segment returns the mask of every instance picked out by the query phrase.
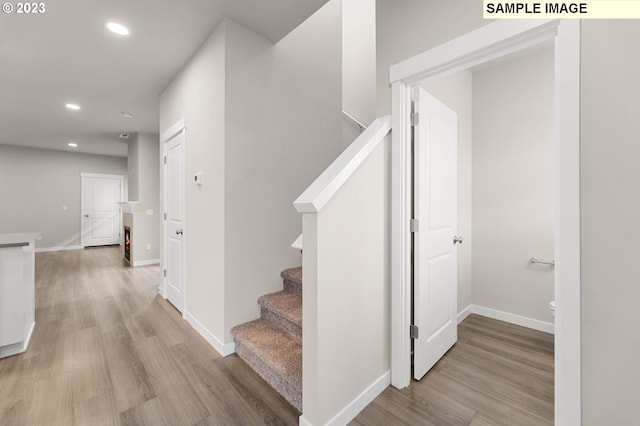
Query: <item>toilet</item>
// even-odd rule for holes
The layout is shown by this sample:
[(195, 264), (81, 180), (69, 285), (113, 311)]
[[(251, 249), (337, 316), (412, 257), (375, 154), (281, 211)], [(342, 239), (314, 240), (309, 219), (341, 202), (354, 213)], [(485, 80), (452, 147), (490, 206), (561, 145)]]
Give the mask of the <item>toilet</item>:
[(555, 312), (556, 308), (555, 305), (555, 301), (550, 301), (549, 304), (549, 306), (552, 312), (552, 314), (555, 318)]

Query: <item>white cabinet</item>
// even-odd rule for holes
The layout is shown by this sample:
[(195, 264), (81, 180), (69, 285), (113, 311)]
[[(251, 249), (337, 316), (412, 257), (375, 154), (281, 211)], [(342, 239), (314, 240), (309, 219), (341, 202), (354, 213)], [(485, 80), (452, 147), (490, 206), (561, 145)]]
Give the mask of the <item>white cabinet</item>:
[(27, 233), (25, 234), (0, 234), (0, 358), (17, 354), (26, 351), (35, 323), (35, 240), (38, 235), (37, 233)]

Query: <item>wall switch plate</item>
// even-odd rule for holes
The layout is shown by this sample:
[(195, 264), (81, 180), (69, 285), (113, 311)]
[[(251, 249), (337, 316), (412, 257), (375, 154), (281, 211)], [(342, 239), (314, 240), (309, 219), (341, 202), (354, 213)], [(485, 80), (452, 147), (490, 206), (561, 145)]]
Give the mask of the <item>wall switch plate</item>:
[(151, 250), (151, 244), (148, 243), (146, 246), (147, 251), (148, 250)]
[(203, 173), (201, 172), (199, 172), (194, 175), (194, 180), (196, 184), (201, 185), (203, 184)]

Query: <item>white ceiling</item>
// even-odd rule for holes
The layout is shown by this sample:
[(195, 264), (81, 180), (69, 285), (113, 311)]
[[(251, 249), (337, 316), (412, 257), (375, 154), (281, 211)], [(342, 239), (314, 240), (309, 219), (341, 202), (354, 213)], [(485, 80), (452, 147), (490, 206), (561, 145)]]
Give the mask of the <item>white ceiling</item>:
[[(158, 133), (158, 96), (225, 15), (275, 43), (323, 5), (326, 0), (56, 0), (45, 3), (47, 11), (40, 15), (0, 14), (0, 144), (19, 145), (53, 149), (73, 150), (66, 145), (72, 141), (80, 145), (75, 151), (126, 157), (127, 146), (118, 137), (119, 133), (145, 132)], [(105, 23), (112, 20), (129, 26), (131, 33), (128, 37), (117, 37), (105, 29)], [(70, 111), (63, 106), (73, 101), (83, 108), (79, 111)], [(122, 118), (122, 110), (134, 114), (134, 119)]]

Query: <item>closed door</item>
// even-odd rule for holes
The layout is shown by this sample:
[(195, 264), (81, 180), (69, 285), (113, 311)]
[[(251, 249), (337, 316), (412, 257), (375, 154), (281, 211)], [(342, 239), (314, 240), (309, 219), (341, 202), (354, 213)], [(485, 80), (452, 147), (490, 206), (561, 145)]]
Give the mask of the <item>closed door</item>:
[(81, 208), (82, 212), (81, 223), (81, 246), (98, 246), (119, 244), (121, 232), (121, 216), (118, 202), (122, 201), (122, 189), (123, 177), (114, 175), (82, 174), (82, 195)]
[(165, 296), (176, 308), (182, 312), (184, 308), (184, 226), (184, 151), (185, 133), (184, 129), (164, 143), (165, 195), (165, 212), (166, 216), (165, 227), (165, 247), (166, 263)]
[(418, 337), (414, 339), (414, 379), (421, 379), (429, 370), (457, 341), (457, 256), (456, 247), (460, 241), (456, 235), (457, 225), (457, 114), (422, 89), (416, 87), (413, 93), (414, 109), (418, 114), (418, 123), (414, 128), (414, 218), (418, 220), (413, 238), (414, 246), (414, 323), (417, 327)]

